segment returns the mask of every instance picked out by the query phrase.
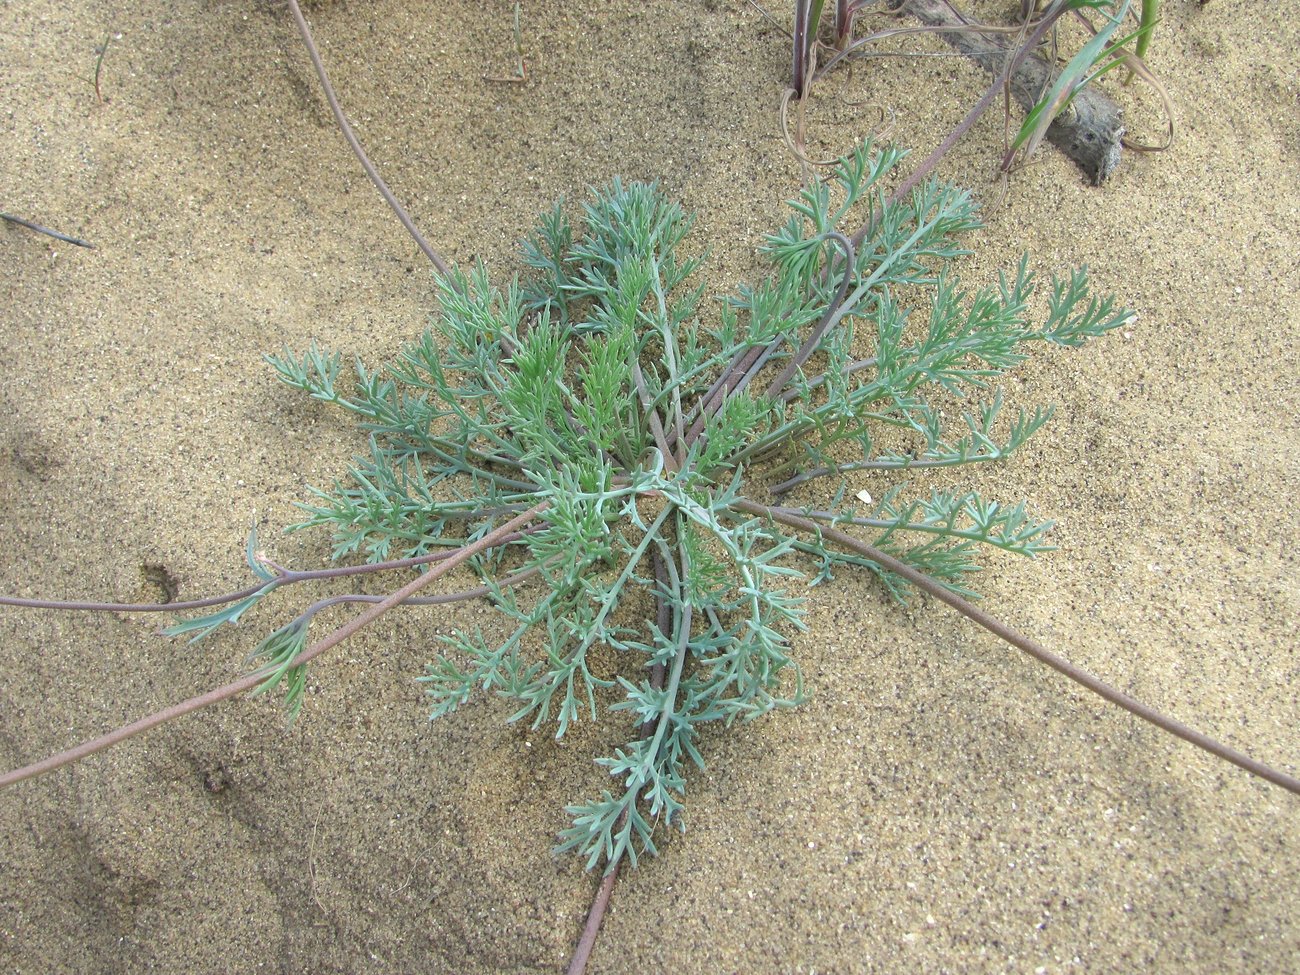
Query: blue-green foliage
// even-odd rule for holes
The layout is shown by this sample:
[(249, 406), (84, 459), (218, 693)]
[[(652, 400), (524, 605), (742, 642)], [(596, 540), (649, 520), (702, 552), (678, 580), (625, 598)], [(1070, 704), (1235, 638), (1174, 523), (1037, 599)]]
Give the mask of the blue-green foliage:
[[(899, 150), (862, 148), (792, 202), (793, 216), (764, 244), (772, 274), (717, 305), (702, 306), (704, 250), (687, 242), (692, 220), (650, 185), (614, 183), (591, 197), (575, 227), (561, 205), (545, 215), (524, 247), (525, 279), (495, 287), (481, 265), (442, 281), (435, 325), (381, 373), (360, 367), (354, 393), (339, 393), (340, 360), (318, 350), (270, 359), (284, 382), (358, 414), (370, 444), (346, 480), (314, 495), (302, 525), (332, 530), (336, 555), (385, 560), (461, 546), (541, 501), (546, 512), (516, 541), (476, 564), (505, 623), (493, 633), (454, 632), (423, 677), (438, 718), (483, 690), (511, 702), (511, 720), (553, 727), (557, 736), (606, 707), (632, 718), (629, 742), (600, 761), (615, 783), (595, 801), (574, 806), (560, 848), (576, 850), (592, 866), (655, 851), (659, 826), (680, 825), (688, 765), (703, 763), (699, 731), (705, 723), (748, 720), (798, 700), (802, 691), (789, 640), (803, 625), (803, 589), (848, 565), (875, 571), (900, 599), (904, 584), (863, 557), (842, 553), (737, 507), (819, 478), (840, 482), (849, 471), (889, 472), (999, 460), (1017, 450), (1050, 414), (1042, 409), (1002, 422), (1000, 394), (962, 412), (952, 431), (934, 401), (979, 396), (1036, 341), (1074, 345), (1128, 319), (1109, 302), (1089, 298), (1083, 271), (1054, 286), (1044, 322), (1026, 324), (1034, 285), (1026, 261), (990, 288), (964, 292), (950, 268), (977, 219), (966, 192), (933, 181), (892, 203), (878, 185), (901, 158)], [(1031, 556), (1045, 548), (1046, 523), (972, 493), (909, 493), (897, 480), (866, 511), (843, 503), (843, 484), (823, 511), (804, 509), (811, 517), (868, 528), (875, 543), (964, 593), (978, 549), (991, 547)], [(290, 624), (263, 645), (270, 675), (301, 695), (302, 674), (285, 668), (306, 627)], [(851, 216), (868, 222), (856, 242), (839, 230)], [(507, 573), (531, 580), (503, 586)]]

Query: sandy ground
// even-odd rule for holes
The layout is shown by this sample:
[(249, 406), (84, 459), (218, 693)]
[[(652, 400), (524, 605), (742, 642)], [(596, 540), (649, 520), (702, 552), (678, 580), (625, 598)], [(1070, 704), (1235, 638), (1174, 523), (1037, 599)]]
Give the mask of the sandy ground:
[[(241, 546), (253, 520), (280, 562), (310, 567), (328, 556), (322, 536), (279, 536), (309, 484), (328, 484), (363, 443), (348, 423), (276, 384), (261, 355), (314, 338), (377, 363), (422, 329), (433, 306), (432, 274), (344, 149), (283, 7), (258, 0), (8, 2), (0, 5), (0, 207), (94, 241), (92, 252), (0, 225), (0, 525), (4, 591), (27, 595), (154, 600), (168, 578), (185, 598), (244, 586)], [(593, 971), (1288, 972), (1300, 957), (1300, 801), (1115, 712), (935, 605), (898, 611), (872, 582), (845, 577), (813, 594), (812, 629), (797, 644), (813, 697), (806, 706), (706, 740), (709, 768), (689, 781), (689, 830), (621, 882), (593, 962)], [(1152, 61), (1180, 110), (1175, 151), (1126, 159), (1110, 186), (1094, 190), (1052, 152), (1015, 178), (962, 270), (980, 284), (1028, 247), (1040, 271), (1088, 262), (1097, 285), (1141, 312), (1136, 325), (1080, 352), (1042, 350), (1007, 387), (1013, 403), (1056, 402), (1057, 419), (1013, 464), (954, 477), (1058, 519), (1058, 551), (1036, 564), (994, 559), (983, 585), (992, 611), (1148, 702), (1294, 773), (1300, 756), (1300, 578), (1291, 541), (1297, 530), (1300, 162), (1300, 31), (1263, 4), (1169, 0)], [(236, 700), (0, 796), (0, 969), (6, 972), (556, 972), (567, 961), (596, 882), (576, 861), (549, 853), (567, 803), (595, 794), (607, 776), (590, 762), (626, 730), (585, 726), (563, 742), (504, 723), (505, 705), (482, 700), (431, 726), (416, 682), (435, 632), (489, 618), (487, 606), (392, 616), (315, 667), (305, 715), (291, 731), (273, 702)], [(699, 215), (720, 291), (759, 271), (759, 236), (777, 225), (801, 175), (777, 135), (776, 103), (788, 73), (787, 40), (742, 2), (523, 3), (526, 85), (484, 82), (512, 68), (511, 4), (382, 2), (317, 6), (312, 19), (342, 97), (380, 169), (451, 261), (485, 260), (499, 276), (518, 268), (514, 243), (548, 202), (611, 177), (654, 178)], [(14, 767), (239, 675), (256, 637), (300, 603), (292, 593), (238, 631), (194, 648), (156, 636), (157, 619), (0, 612), (0, 766)], [(882, 104), (895, 113), (899, 141), (928, 151), (959, 119), (984, 82), (977, 70), (950, 59), (873, 61), (820, 87), (809, 128), (815, 152), (846, 150)], [(1002, 123), (988, 118), (945, 162), (944, 173), (989, 197)], [(1135, 132), (1159, 134), (1155, 100), (1123, 91)], [(90, 80), (103, 37), (111, 35), (99, 103)]]

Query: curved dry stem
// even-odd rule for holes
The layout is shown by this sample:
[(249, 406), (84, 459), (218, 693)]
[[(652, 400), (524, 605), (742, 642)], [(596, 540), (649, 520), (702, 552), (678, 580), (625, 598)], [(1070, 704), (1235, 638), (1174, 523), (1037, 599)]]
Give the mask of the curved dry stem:
[[(949, 134), (890, 195), (889, 201), (893, 202), (901, 199), (932, 172), (938, 163), (971, 128), (991, 105), (997, 96), (1004, 92), (1006, 86), (1020, 64), (1041, 41), (1051, 24), (1041, 25), (1015, 55), (1007, 58), (1005, 65), (992, 84), (961, 121)], [(872, 222), (869, 218), (850, 239), (855, 247), (860, 247), (868, 234), (872, 232)]]
[(1149, 153), (1166, 151), (1172, 146), (1175, 134), (1176, 118), (1173, 100), (1163, 85), (1139, 55), (1122, 52), (1121, 59), (1130, 72), (1129, 78), (1136, 76), (1153, 89), (1161, 101), (1167, 120), (1166, 134), (1162, 144), (1147, 144), (1125, 137), (1122, 142), (1125, 148), (1135, 152)]
[[(804, 134), (804, 97), (800, 97), (795, 88), (786, 88), (782, 95), (779, 120), (782, 137), (787, 147), (802, 165), (810, 167), (824, 167), (838, 164), (840, 158), (813, 159), (807, 155)], [(790, 130), (788, 109), (791, 99), (799, 98), (799, 119), (793, 136)]]
[(270, 582), (261, 582), (241, 590), (202, 599), (164, 603), (127, 603), (41, 599), (5, 596), (0, 596), (0, 605), (47, 610), (138, 613), (176, 612), (222, 605), (252, 596), (278, 581), (274, 579)]
[(347, 142), (368, 176), (413, 239), (443, 277), (454, 282), (449, 266), (420, 233), (409, 214), (388, 187), (367, 156), (341, 107), (328, 76), (308, 25), (296, 0), (288, 0), (289, 7), (334, 117)]
[(1146, 721), (1214, 755), (1300, 796), (1300, 780), (1229, 747), (1127, 695), (996, 619), (967, 600), (951, 592), (925, 574), (894, 557), (838, 529), (818, 524), (809, 519), (750, 502), (741, 501), (735, 504), (736, 508), (830, 540), (869, 559), (887, 571), (896, 574), (923, 591), (948, 605), (1009, 644), (1025, 652), (1110, 702)]
[[(264, 674), (256, 673), (155, 713), (100, 737), (0, 776), (0, 789), (40, 775), (81, 759), (165, 723), (254, 688), (266, 678)], [(544, 500), (477, 541), (464, 547), (442, 562), (303, 651), (291, 662), (290, 667), (301, 666), (345, 640), (456, 566), (491, 547), (501, 544), (505, 537), (526, 525), (548, 507)]]
[[(838, 51), (818, 69), (816, 77), (820, 79), (841, 62), (851, 62), (880, 58), (951, 58), (963, 56), (959, 52), (939, 51), (871, 51), (865, 49), (875, 42), (901, 36), (937, 34), (955, 29), (931, 25), (912, 26), (877, 31), (857, 39), (843, 49)], [(973, 33), (1000, 35), (1014, 34), (1020, 32), (1021, 27), (996, 27), (978, 24), (970, 24), (966, 29)], [(900, 17), (904, 12), (901, 7), (887, 16)]]
[[(172, 613), (227, 604), (257, 594), (270, 587), (274, 588), (309, 581), (316, 581), (416, 567), (453, 558), (459, 550), (454, 550), (354, 566), (344, 566), (312, 570), (294, 570), (285, 568), (259, 555), (257, 561), (275, 572), (276, 578), (232, 592), (200, 599), (162, 603), (130, 603), (41, 599), (0, 595), (0, 605), (47, 610), (135, 613)], [(501, 545), (521, 539), (526, 531), (500, 540)], [(411, 605), (423, 604), (421, 600), (412, 600)]]

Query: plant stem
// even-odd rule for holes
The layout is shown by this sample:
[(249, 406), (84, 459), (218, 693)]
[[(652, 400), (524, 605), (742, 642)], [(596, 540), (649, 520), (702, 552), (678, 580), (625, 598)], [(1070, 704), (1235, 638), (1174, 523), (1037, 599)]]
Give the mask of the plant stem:
[(101, 77), (103, 64), (112, 36), (111, 32), (105, 36), (104, 41), (100, 47), (95, 66), (93, 81), (94, 88), (97, 99), (101, 105), (105, 102), (101, 89)]
[[(622, 861), (620, 857), (605, 873), (593, 899), (582, 934), (566, 971), (566, 975), (583, 975), (598, 936), (600, 927), (617, 881)], [(666, 595), (669, 588), (669, 580), (665, 561), (658, 548), (651, 550), (652, 563), (656, 581), (656, 624), (661, 634), (668, 636), (672, 626), (672, 612)], [(662, 688), (665, 675), (665, 666), (660, 663), (654, 665), (651, 672), (651, 685), (656, 688)], [(641, 725), (641, 738), (645, 739), (655, 732), (655, 722), (647, 721)]]
[[(304, 571), (286, 569), (267, 560), (259, 560), (276, 572), (276, 578), (268, 582), (259, 583), (238, 591), (196, 600), (161, 603), (130, 603), (46, 600), (0, 595), (0, 605), (50, 610), (145, 613), (186, 611), (230, 603), (257, 594), (270, 587), (274, 588), (306, 581), (321, 580), (409, 568), (455, 558), (459, 555), (459, 550), (440, 552), (406, 558), (356, 566), (346, 566)], [(507, 544), (517, 541), (534, 529), (529, 529), (500, 539), (496, 544)], [(421, 605), (420, 601), (413, 601), (411, 605)]]
[(26, 228), (33, 231), (76, 246), (95, 250), (95, 245), (85, 240), (56, 231), (19, 217), (5, 213), (0, 213), (0, 219)]
[(240, 600), (261, 592), (269, 586), (274, 586), (278, 580), (260, 583), (235, 592), (197, 600), (165, 603), (128, 603), (48, 600), (6, 596), (0, 596), (0, 605), (49, 610), (149, 613), (160, 612), (173, 612), (210, 607)]
[[(843, 317), (842, 309), (849, 286), (852, 282), (856, 271), (856, 247), (843, 234), (832, 230), (824, 235), (825, 239), (838, 245), (843, 253), (843, 273), (835, 298), (828, 306), (822, 317), (800, 349), (770, 385), (765, 395), (769, 400), (775, 400), (788, 382), (813, 353), (825, 332)], [(833, 271), (833, 260), (828, 259), (825, 266), (828, 272)]]
[(956, 610), (1003, 640), (1134, 715), (1220, 758), (1296, 794), (1300, 794), (1300, 780), (1251, 758), (1140, 702), (1090, 674), (991, 616), (967, 600), (949, 591), (930, 577), (892, 556), (840, 530), (769, 507), (738, 499), (733, 505), (737, 509), (776, 521), (804, 532), (813, 533), (860, 554)]
[[(443, 605), (489, 596), (495, 588), (484, 584), (470, 589), (431, 596), (411, 597), (403, 602), (402, 606), (420, 606)], [(376, 595), (349, 593), (320, 599), (305, 609), (297, 619), (306, 622), (321, 611), (332, 606), (347, 603), (362, 603), (377, 604), (384, 601), (387, 597)], [(495, 589), (506, 589), (518, 585), (539, 574), (542, 568), (533, 566), (496, 581)]]
[(891, 471), (931, 469), (1004, 460), (1008, 451), (994, 453), (974, 454), (943, 459), (869, 460), (819, 467), (802, 472), (770, 487), (771, 494), (778, 495), (785, 493), (802, 484), (820, 477), (856, 471), (869, 470)]
[[(1016, 46), (1008, 46), (958, 15), (948, 0), (902, 0), (900, 9), (924, 23), (940, 29), (940, 35), (945, 41), (996, 76), (1006, 62), (1011, 69), (1002, 75), (1012, 95), (1029, 112), (1052, 87), (1061, 72), (1052, 64), (1033, 54), (1043, 36), (1043, 23), (1053, 28), (1070, 8), (1064, 5), (1048, 11), (1034, 36)], [(1099, 185), (1108, 178), (1119, 161), (1124, 130), (1121, 107), (1097, 88), (1088, 86), (1075, 94), (1073, 104), (1076, 111), (1071, 118), (1058, 115), (1047, 128), (1047, 138), (1082, 169), (1094, 185)]]
[(334, 117), (347, 142), (368, 176), (408, 232), (444, 279), (454, 284), (455, 280), (447, 263), (432, 247), (416, 227), (410, 215), (390, 190), (369, 159), (356, 136), (338, 100), (328, 76), (308, 25), (296, 0), (288, 0), (289, 7)]
[[(1040, 43), (1057, 20), (1049, 17), (1039, 24), (1021, 48), (1007, 56), (1005, 66), (985, 93), (970, 110), (965, 117), (941, 143), (890, 195), (887, 202), (896, 202), (902, 199), (917, 185), (931, 173), (938, 163), (967, 132), (991, 105), (1021, 64)], [(859, 249), (874, 227), (874, 219), (868, 219), (854, 234), (851, 239), (855, 247)]]
[[(256, 673), (157, 712), (105, 735), (16, 770), (0, 775), (0, 789), (40, 775), (88, 756), (157, 726), (255, 687), (265, 679), (265, 674)], [(442, 562), (300, 653), (289, 666), (301, 666), (345, 640), (459, 564), (502, 542), (511, 533), (525, 526), (548, 507), (549, 502), (543, 501), (477, 541), (464, 547)]]
[(582, 934), (566, 971), (566, 975), (583, 975), (599, 934), (600, 927), (619, 875), (620, 859), (603, 877), (588, 913), (588, 918)]

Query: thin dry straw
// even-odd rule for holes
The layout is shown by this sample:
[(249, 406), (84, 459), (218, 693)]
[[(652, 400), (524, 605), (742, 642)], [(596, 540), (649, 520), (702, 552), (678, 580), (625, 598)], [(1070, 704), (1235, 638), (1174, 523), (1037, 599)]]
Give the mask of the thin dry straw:
[(0, 213), (0, 219), (4, 220), (58, 240), (84, 248), (95, 249), (95, 245), (83, 239), (61, 233), (28, 220), (6, 213)]

